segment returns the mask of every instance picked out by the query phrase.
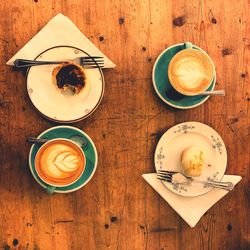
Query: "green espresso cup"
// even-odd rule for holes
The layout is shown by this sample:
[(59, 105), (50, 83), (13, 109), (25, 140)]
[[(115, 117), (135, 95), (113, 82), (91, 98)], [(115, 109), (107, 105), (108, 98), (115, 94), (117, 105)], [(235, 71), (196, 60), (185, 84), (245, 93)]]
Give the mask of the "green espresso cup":
[(79, 129), (71, 126), (61, 125), (60, 126), (52, 127), (38, 135), (37, 138), (49, 140), (56, 140), (60, 139), (73, 140), (79, 147), (79, 141), (75, 138), (79, 137), (83, 138), (86, 143), (81, 146), (81, 148), (84, 153), (86, 161), (85, 167), (83, 172), (78, 180), (74, 181), (69, 185), (63, 186), (65, 185), (52, 185), (42, 178), (41, 178), (37, 171), (35, 166), (35, 162), (36, 156), (39, 150), (43, 146), (40, 144), (32, 144), (29, 155), (29, 164), (30, 170), (32, 175), (39, 185), (43, 187), (46, 191), (46, 192), (50, 194), (55, 193), (69, 193), (78, 190), (84, 186), (92, 179), (97, 168), (98, 160), (98, 156), (96, 148), (94, 143), (90, 137), (86, 133)]
[(199, 50), (211, 60), (211, 63), (213, 67), (214, 75), (212, 80), (206, 90), (213, 90), (215, 86), (216, 80), (216, 73), (213, 62), (206, 52), (197, 46), (189, 42), (184, 42), (186, 43), (181, 43), (173, 45), (164, 50), (158, 57), (154, 65), (152, 73), (152, 79), (154, 88), (157, 94), (163, 102), (175, 108), (182, 109), (188, 109), (196, 107), (200, 105), (206, 101), (210, 96), (196, 95), (185, 95), (176, 90), (172, 85), (169, 78), (168, 72), (168, 68), (171, 61), (174, 56), (178, 53), (183, 50), (190, 49)]
[(86, 158), (83, 150), (78, 144), (71, 140), (63, 138), (56, 138), (48, 141), (41, 146), (36, 154), (34, 164), (35, 162), (35, 166), (36, 172), (40, 178), (47, 184), (46, 191), (50, 194), (54, 193), (55, 189), (58, 187), (65, 187), (73, 184), (78, 181), (84, 171), (86, 163)]
[(193, 49), (193, 45), (188, 42), (184, 44), (185, 49), (180, 51), (172, 57), (168, 67), (168, 75), (170, 82), (175, 90), (179, 92), (184, 95), (193, 96), (201, 94), (209, 87), (213, 80), (215, 73), (215, 68), (213, 63), (210, 57), (205, 53), (201, 50)]

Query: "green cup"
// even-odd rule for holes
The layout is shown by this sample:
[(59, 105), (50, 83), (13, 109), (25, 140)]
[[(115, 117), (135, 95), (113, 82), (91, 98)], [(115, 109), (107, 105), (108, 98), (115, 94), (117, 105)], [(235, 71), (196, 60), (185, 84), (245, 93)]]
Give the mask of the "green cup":
[[(47, 184), (46, 190), (48, 194), (53, 194), (57, 187), (64, 187), (69, 186), (73, 184), (79, 180), (81, 176), (84, 171), (86, 163), (86, 158), (83, 149), (75, 142), (69, 139), (63, 138), (54, 138), (56, 139), (52, 139), (42, 145), (39, 149), (36, 154), (34, 164), (35, 162), (35, 167), (37, 175), (38, 175), (43, 182)], [(69, 183), (63, 183), (57, 184), (53, 183), (44, 177), (40, 174), (39, 173), (39, 165), (41, 164), (37, 164), (39, 161), (39, 156), (40, 158), (42, 153), (39, 152), (42, 152), (44, 148), (49, 147), (50, 144), (54, 144), (58, 142), (61, 143), (63, 143), (64, 142), (74, 148), (78, 147), (76, 148), (79, 150), (77, 150), (81, 155), (82, 160), (83, 158), (83, 167), (78, 177)]]
[[(29, 164), (30, 170), (33, 176), (39, 185), (40, 185), (45, 189), (47, 193), (51, 194), (56, 193), (66, 193), (73, 192), (81, 188), (87, 184), (91, 179), (93, 177), (97, 167), (98, 160), (98, 156), (96, 148), (94, 143), (88, 135), (81, 130), (77, 128), (70, 126), (61, 125), (61, 126), (52, 127), (40, 134), (37, 138), (46, 139), (52, 140), (61, 138), (66, 139), (81, 137), (86, 140), (86, 144), (81, 146), (86, 158), (86, 163), (84, 171), (78, 180), (71, 184), (66, 186), (54, 186), (47, 183), (42, 180), (39, 176), (36, 170), (35, 165), (35, 160), (37, 153), (42, 146), (41, 144), (33, 144), (30, 150), (29, 157)], [(78, 142), (74, 140), (75, 143), (79, 143)]]
[[(204, 96), (200, 95), (190, 96), (184, 95), (175, 90), (172, 85), (168, 76), (168, 67), (171, 60), (177, 53), (185, 49), (191, 48), (195, 50), (199, 50), (209, 57), (205, 51), (190, 42), (184, 42), (186, 43), (181, 43), (173, 45), (164, 50), (158, 57), (154, 65), (152, 73), (152, 79), (154, 88), (157, 94), (163, 102), (175, 108), (182, 109), (188, 109), (196, 107), (208, 100), (209, 96)], [(216, 80), (216, 73), (214, 69), (214, 77), (210, 85), (206, 90), (213, 90), (215, 86)]]
[(170, 61), (167, 74), (171, 84), (176, 91), (184, 95), (191, 96), (202, 94), (211, 84), (213, 80), (215, 73), (215, 68), (213, 63), (211, 59), (206, 52), (200, 49), (193, 49), (193, 45), (189, 42), (185, 42), (182, 50), (175, 54)]

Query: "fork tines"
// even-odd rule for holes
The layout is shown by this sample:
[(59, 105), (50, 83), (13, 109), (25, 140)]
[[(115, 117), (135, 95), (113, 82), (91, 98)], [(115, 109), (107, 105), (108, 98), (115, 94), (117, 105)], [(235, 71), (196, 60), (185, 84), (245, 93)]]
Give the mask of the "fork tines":
[(86, 68), (103, 68), (104, 66), (104, 61), (103, 57), (93, 56), (94, 57), (88, 56), (84, 57), (80, 57), (80, 64)]
[(175, 171), (162, 170), (158, 170), (158, 173), (162, 173), (171, 174), (172, 175), (178, 173)]
[(173, 174), (177, 173), (173, 171), (162, 170), (158, 170), (157, 174), (157, 178), (164, 181), (171, 182), (172, 182), (172, 178)]
[(157, 177), (158, 179), (169, 182), (172, 182), (172, 178), (170, 177), (162, 176), (158, 174)]

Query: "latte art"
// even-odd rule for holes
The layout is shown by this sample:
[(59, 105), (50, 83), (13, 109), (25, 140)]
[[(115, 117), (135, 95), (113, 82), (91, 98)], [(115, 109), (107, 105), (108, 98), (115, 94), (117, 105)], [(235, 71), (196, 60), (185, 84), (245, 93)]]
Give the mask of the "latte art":
[(177, 91), (183, 94), (190, 95), (195, 95), (205, 91), (210, 84), (213, 78), (214, 72), (213, 66), (209, 58), (202, 52), (198, 50), (192, 49), (186, 49), (177, 53), (172, 59), (169, 65), (168, 72), (169, 78), (172, 85)]
[(52, 177), (62, 179), (62, 178), (66, 178), (72, 175), (77, 169), (80, 161), (79, 156), (75, 154), (75, 152), (69, 147), (65, 145), (61, 144), (56, 144), (58, 145), (53, 145), (46, 150), (46, 151), (41, 158), (41, 161), (46, 163), (43, 168), (44, 172), (48, 175)]
[(204, 66), (198, 61), (196, 61), (196, 59), (188, 57), (186, 58), (181, 59), (183, 60), (178, 61), (173, 69), (173, 74), (178, 80), (179, 78), (179, 84), (181, 88), (189, 90), (190, 89), (194, 90), (199, 89), (199, 88), (202, 83), (204, 79), (208, 79), (208, 77), (206, 74)]
[(81, 152), (80, 148), (76, 145), (67, 141), (53, 141), (41, 149), (37, 155), (36, 160), (36, 169), (39, 175), (44, 181), (53, 185), (66, 185), (71, 183), (75, 181), (81, 174), (84, 168), (85, 160), (84, 156)]

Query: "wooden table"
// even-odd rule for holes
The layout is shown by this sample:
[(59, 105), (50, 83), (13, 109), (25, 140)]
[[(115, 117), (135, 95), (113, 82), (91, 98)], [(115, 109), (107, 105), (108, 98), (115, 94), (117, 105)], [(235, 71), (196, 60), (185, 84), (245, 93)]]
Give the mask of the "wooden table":
[[(249, 217), (250, 207), (249, 162), (250, 106), (250, 67), (250, 2), (246, 0), (208, 1), (161, 0), (93, 1), (73, 0), (69, 1), (41, 0), (0, 1), (0, 54), (2, 63), (0, 67), (0, 124), (0, 249), (68, 250), (117, 249), (137, 250), (194, 249), (246, 249), (250, 247)], [(55, 125), (41, 117), (32, 106), (26, 91), (25, 77), (19, 72), (15, 72), (4, 63), (25, 44), (54, 16), (60, 12), (68, 16), (92, 42), (111, 58), (117, 65), (116, 69), (105, 71), (106, 86), (104, 99), (98, 109), (88, 119), (74, 124), (89, 134), (96, 144), (99, 156), (98, 170), (90, 183), (79, 191), (68, 194), (47, 195), (31, 176), (27, 160), (30, 145), (26, 141), (27, 136), (36, 135)], [(196, 227), (191, 229), (174, 211), (142, 178), (142, 174), (154, 171), (153, 155), (158, 139), (169, 128), (178, 123), (191, 120), (198, 121), (211, 125), (222, 137), (228, 149), (228, 164), (226, 173), (242, 175), (243, 179), (239, 185), (206, 213)], [(166, 106), (156, 95), (153, 89), (151, 75), (153, 64), (160, 52), (170, 45), (184, 41), (190, 41), (206, 50), (214, 61), (217, 72), (217, 89), (226, 89), (226, 97), (213, 97), (199, 107), (189, 110), (176, 110)]]

